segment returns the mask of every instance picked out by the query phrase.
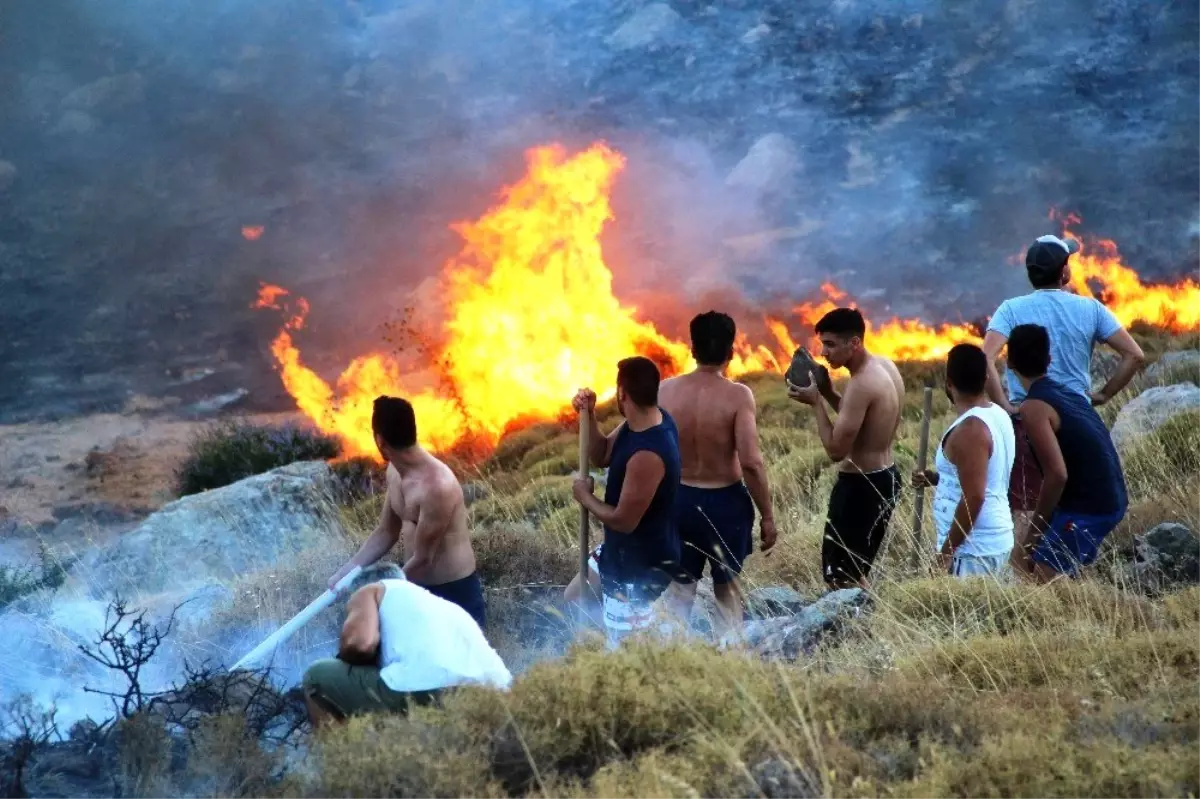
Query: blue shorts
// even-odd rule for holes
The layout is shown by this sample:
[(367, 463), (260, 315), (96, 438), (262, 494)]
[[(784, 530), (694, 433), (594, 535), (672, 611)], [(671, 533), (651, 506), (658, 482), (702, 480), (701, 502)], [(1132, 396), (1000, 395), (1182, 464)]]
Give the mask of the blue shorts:
[(1117, 512), (1099, 515), (1057, 510), (1053, 514), (1049, 525), (1031, 554), (1032, 560), (1044, 564), (1061, 573), (1076, 576), (1080, 568), (1094, 562), (1104, 538), (1116, 527), (1125, 515), (1125, 509)]
[(679, 583), (689, 583), (701, 580), (706, 562), (710, 564), (714, 584), (730, 583), (741, 570), (743, 562), (753, 550), (754, 505), (746, 486), (740, 482), (723, 488), (705, 489), (682, 485), (676, 490), (675, 517), (681, 545)]

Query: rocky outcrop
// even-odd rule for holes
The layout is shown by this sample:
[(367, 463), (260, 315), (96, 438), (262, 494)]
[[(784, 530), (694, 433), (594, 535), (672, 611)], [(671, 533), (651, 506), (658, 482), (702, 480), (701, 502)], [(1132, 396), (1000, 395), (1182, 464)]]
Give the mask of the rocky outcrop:
[(786, 586), (767, 586), (751, 590), (746, 594), (745, 601), (746, 613), (752, 620), (794, 615), (803, 611), (805, 607), (812, 603), (805, 596)]
[(1146, 368), (1142, 380), (1147, 385), (1159, 385), (1175, 383), (1181, 380), (1186, 380), (1200, 383), (1200, 350), (1184, 350), (1165, 353), (1155, 362)]
[(847, 619), (859, 616), (867, 599), (867, 594), (858, 588), (832, 591), (794, 615), (750, 622), (746, 624), (745, 632), (746, 644), (764, 657), (790, 661), (809, 654)]
[(1162, 523), (1135, 539), (1135, 560), (1131, 565), (1132, 575), (1143, 589), (1156, 593), (1179, 587), (1200, 583), (1200, 540), (1186, 525), (1178, 523)]
[(1192, 383), (1182, 383), (1169, 386), (1150, 388), (1121, 408), (1111, 432), (1113, 440), (1118, 448), (1124, 449), (1132, 445), (1143, 436), (1152, 432), (1176, 414), (1200, 407), (1200, 387)]

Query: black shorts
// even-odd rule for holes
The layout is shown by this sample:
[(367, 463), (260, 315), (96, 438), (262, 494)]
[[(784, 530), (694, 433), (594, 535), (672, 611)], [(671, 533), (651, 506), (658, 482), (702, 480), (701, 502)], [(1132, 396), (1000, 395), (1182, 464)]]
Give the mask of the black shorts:
[(830, 495), (827, 518), (822, 545), (822, 572), (826, 582), (858, 581), (868, 577), (900, 495), (901, 480), (898, 468), (894, 465), (885, 469), (868, 473), (840, 473)]
[(740, 573), (744, 561), (753, 550), (754, 506), (747, 487), (741, 482), (722, 488), (706, 489), (682, 485), (677, 488), (675, 507), (676, 522), (681, 544), (679, 583), (690, 583), (702, 579), (705, 563), (710, 563), (714, 585), (729, 583)]
[(425, 585), (421, 586), (434, 595), (458, 605), (468, 612), (477, 623), (481, 629), (485, 629), (486, 616), (485, 611), (486, 606), (481, 581), (476, 571), (471, 574), (458, 580), (436, 585)]

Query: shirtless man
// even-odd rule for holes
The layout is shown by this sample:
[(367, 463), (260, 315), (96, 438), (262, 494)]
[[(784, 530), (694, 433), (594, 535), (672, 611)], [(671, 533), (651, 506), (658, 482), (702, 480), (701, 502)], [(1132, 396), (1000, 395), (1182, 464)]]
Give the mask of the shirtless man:
[(354, 567), (370, 565), (387, 553), (402, 536), (405, 559), (403, 570), (408, 579), (432, 593), (458, 605), (468, 612), (483, 629), (485, 622), (485, 601), (467, 526), (467, 513), (461, 487), (452, 470), (418, 445), (415, 416), (411, 404), (404, 399), (382, 396), (374, 401), (372, 426), (377, 447), (387, 463), (387, 492), (379, 523), (356, 554), (328, 580), (331, 588)]
[[(816, 370), (808, 387), (789, 386), (789, 397), (814, 408), (822, 446), (832, 460), (839, 463), (839, 477), (831, 493), (822, 548), (822, 568), (825, 581), (831, 589), (859, 586), (868, 589), (868, 576), (899, 498), (901, 479), (892, 454), (898, 428), (904, 390), (902, 378), (892, 361), (870, 353), (864, 346), (865, 322), (859, 310), (839, 307), (825, 315), (815, 326), (826, 361), (835, 368), (846, 367), (851, 377), (842, 396), (834, 390), (825, 367)], [(822, 397), (838, 414), (834, 423), (821, 403)]]
[(695, 316), (690, 325), (692, 353), (698, 365), (694, 372), (665, 380), (660, 387), (659, 403), (677, 422), (681, 460), (681, 482), (676, 496), (675, 513), (681, 544), (681, 572), (672, 588), (674, 610), (687, 620), (707, 561), (710, 565), (716, 599), (724, 628), (740, 627), (743, 614), (742, 595), (736, 578), (752, 550), (755, 507), (760, 515), (761, 551), (769, 551), (777, 539), (766, 469), (758, 444), (755, 397), (748, 387), (728, 380), (723, 373), (732, 357), (736, 330), (734, 319), (723, 313), (711, 311)]

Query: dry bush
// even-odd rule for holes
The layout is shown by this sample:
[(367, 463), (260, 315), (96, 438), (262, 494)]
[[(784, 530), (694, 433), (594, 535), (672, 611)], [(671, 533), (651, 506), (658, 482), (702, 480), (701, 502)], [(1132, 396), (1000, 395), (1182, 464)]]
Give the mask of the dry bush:
[(571, 479), (566, 477), (547, 476), (524, 480), (524, 487), (512, 495), (494, 493), (470, 507), (471, 522), (475, 528), (499, 525), (529, 525), (534, 526), (557, 510), (575, 504), (571, 494)]
[(237, 712), (205, 717), (199, 724), (188, 753), (186, 771), (191, 791), (207, 796), (263, 796), (273, 784), (282, 759), (279, 752), (266, 752), (258, 738), (253, 735), (245, 717)]
[(531, 532), (509, 527), (486, 528), (475, 534), (472, 541), (476, 556), (476, 568), (485, 587), (543, 584), (565, 586), (578, 569), (578, 550), (559, 545), (551, 539)]
[(156, 716), (143, 712), (119, 721), (114, 729), (117, 741), (116, 776), (121, 796), (132, 797), (150, 797), (166, 795), (172, 756), (172, 744), (170, 736), (161, 720)]
[(562, 435), (563, 431), (557, 424), (543, 424), (535, 425), (505, 436), (499, 443), (487, 464), (488, 469), (499, 471), (511, 471), (519, 468), (523, 459), (529, 451), (554, 438)]

